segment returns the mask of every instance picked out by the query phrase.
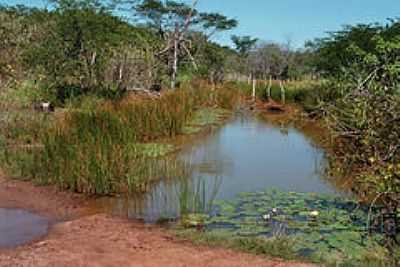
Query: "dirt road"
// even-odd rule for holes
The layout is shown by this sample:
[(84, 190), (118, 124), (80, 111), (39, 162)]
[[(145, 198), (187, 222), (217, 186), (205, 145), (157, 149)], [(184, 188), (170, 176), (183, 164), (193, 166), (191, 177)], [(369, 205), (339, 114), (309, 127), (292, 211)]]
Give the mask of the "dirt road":
[(160, 266), (164, 267), (171, 266), (213, 266), (217, 267), (250, 266), (312, 266), (307, 264), (289, 262), (273, 259), (268, 259), (234, 251), (192, 245), (190, 242), (179, 240), (161, 228), (154, 226), (150, 226), (102, 214), (91, 214), (92, 211), (85, 210), (85, 206), (90, 200), (82, 196), (58, 191), (51, 187), (36, 187), (27, 182), (10, 181), (0, 178), (0, 207), (15, 208), (21, 208), (36, 212), (48, 218), (52, 225), (47, 236), (30, 244), (13, 249), (5, 250), (0, 250), (0, 266), (30, 266), (34, 267), (53, 266), (61, 267), (66, 266), (81, 267), (92, 266), (115, 266), (119, 267), (130, 266), (141, 267)]

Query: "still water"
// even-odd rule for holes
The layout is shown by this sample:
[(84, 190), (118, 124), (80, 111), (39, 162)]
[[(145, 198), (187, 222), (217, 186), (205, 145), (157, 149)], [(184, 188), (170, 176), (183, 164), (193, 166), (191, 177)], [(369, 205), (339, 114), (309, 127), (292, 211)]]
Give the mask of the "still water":
[[(233, 199), (239, 192), (248, 192), (263, 191), (270, 187), (287, 191), (325, 193), (337, 193), (333, 185), (327, 182), (324, 176), (325, 163), (323, 150), (317, 146), (307, 137), (302, 133), (294, 128), (282, 128), (274, 126), (262, 120), (250, 115), (238, 115), (222, 127), (207, 135), (185, 145), (178, 156), (179, 159), (190, 163), (191, 167), (190, 178), (164, 180), (152, 187), (150, 191), (143, 195), (133, 196), (128, 199), (103, 199), (98, 201), (96, 205), (109, 212), (131, 218), (138, 218), (148, 222), (154, 222), (161, 218), (173, 218), (178, 216), (183, 197), (198, 195), (208, 200), (226, 200)], [(182, 191), (187, 194), (183, 196)]]
[(42, 217), (26, 211), (18, 209), (10, 209), (0, 208), (0, 248), (12, 248), (23, 244), (30, 241), (41, 237), (47, 233), (48, 229), (48, 223), (46, 219)]

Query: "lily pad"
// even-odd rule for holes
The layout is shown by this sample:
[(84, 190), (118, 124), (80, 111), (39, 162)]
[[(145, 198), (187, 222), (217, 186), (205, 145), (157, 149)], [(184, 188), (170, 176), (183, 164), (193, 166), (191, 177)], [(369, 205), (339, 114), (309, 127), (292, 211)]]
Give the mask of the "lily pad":
[(305, 254), (321, 257), (328, 255), (332, 257), (340, 257), (341, 259), (352, 258), (374, 246), (379, 247), (378, 238), (372, 237), (365, 239), (367, 217), (367, 208), (360, 207), (355, 199), (344, 199), (337, 196), (289, 192), (285, 192), (277, 190), (267, 190), (263, 192), (241, 193), (233, 201), (220, 201), (216, 202), (211, 216), (205, 220), (205, 227), (209, 232), (224, 230), (231, 233), (232, 237), (238, 236), (245, 237), (265, 237), (288, 236), (296, 240), (296, 249), (300, 257)]
[(181, 223), (183, 227), (188, 228), (196, 227), (200, 227), (204, 226), (206, 221), (208, 217), (208, 215), (203, 214), (199, 214), (195, 213), (197, 214), (191, 214), (183, 215), (181, 219)]

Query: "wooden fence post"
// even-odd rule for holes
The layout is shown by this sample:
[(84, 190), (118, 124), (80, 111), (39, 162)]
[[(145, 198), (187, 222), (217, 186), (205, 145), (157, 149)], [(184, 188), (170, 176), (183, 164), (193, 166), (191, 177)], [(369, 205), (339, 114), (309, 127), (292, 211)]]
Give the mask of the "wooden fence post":
[(284, 106), (285, 104), (286, 99), (285, 94), (285, 89), (281, 80), (280, 81), (281, 97), (281, 102)]
[(270, 75), (269, 80), (269, 84), (267, 88), (267, 98), (269, 102), (271, 99), (271, 94), (272, 82), (272, 78)]
[(254, 102), (256, 99), (256, 80), (253, 76), (253, 85), (252, 88), (253, 86), (252, 92), (252, 96)]

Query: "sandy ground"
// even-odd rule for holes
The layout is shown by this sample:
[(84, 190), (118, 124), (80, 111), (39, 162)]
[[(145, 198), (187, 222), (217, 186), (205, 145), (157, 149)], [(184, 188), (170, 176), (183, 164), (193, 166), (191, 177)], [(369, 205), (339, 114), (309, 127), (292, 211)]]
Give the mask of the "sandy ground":
[(119, 267), (130, 266), (213, 266), (217, 267), (250, 266), (311, 266), (311, 265), (264, 258), (233, 251), (192, 245), (190, 242), (179, 240), (165, 230), (155, 226), (150, 226), (102, 214), (91, 214), (95, 212), (84, 208), (90, 200), (80, 195), (63, 192), (59, 192), (51, 187), (36, 187), (27, 182), (9, 181), (0, 177), (0, 208), (20, 208), (36, 212), (48, 218), (52, 225), (47, 236), (31, 243), (14, 249), (0, 250), (0, 266), (30, 266), (34, 267), (51, 266), (61, 267), (66, 266), (82, 267), (91, 266), (115, 266)]
[(33, 186), (31, 183), (27, 182), (12, 180), (7, 180), (2, 174), (0, 169), (0, 208), (20, 208), (35, 212), (48, 218), (50, 222), (54, 223), (79, 217), (85, 215), (89, 212), (86, 207), (90, 200), (90, 199), (82, 195), (69, 193), (70, 192), (59, 192), (56, 188), (47, 186)]

